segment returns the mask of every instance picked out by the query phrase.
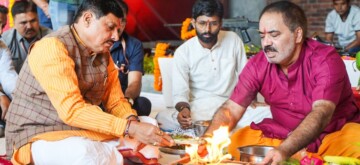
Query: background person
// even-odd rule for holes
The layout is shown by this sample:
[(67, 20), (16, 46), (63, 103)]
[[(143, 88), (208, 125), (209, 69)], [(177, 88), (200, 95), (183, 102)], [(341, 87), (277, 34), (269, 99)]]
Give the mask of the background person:
[(11, 13), (14, 19), (14, 28), (10, 29), (3, 33), (2, 38), (10, 50), (13, 62), (17, 73), (19, 73), (22, 66), (27, 56), (30, 45), (44, 36), (51, 32), (51, 30), (47, 28), (40, 26), (39, 23), (37, 14), (36, 5), (30, 1), (25, 0), (15, 1), (11, 10)]
[(345, 51), (351, 53), (355, 53), (360, 51), (360, 11), (359, 7), (350, 4), (350, 0), (333, 0), (333, 4), (334, 8), (327, 16), (326, 20), (325, 29), (326, 37), (325, 35), (325, 40), (332, 43), (334, 39), (334, 35), (337, 35), (339, 44), (343, 49)]
[[(12, 63), (10, 52), (7, 47), (5, 43), (0, 39), (0, 137), (4, 137), (5, 125), (5, 116), (10, 104), (10, 101), (12, 97), (11, 94), (15, 88), (16, 81), (18, 76)], [(7, 21), (7, 17), (8, 9), (4, 6), (0, 5), (0, 37), (2, 33), (2, 28), (5, 27)]]
[(238, 147), (253, 145), (276, 146), (276, 148), (268, 152), (262, 163), (275, 165), (286, 159), (302, 149), (321, 156), (328, 155), (339, 155), (360, 158), (360, 150), (355, 144), (359, 142), (360, 132), (360, 110), (356, 105), (347, 73), (343, 61), (334, 48), (306, 38), (307, 26), (307, 20), (303, 10), (294, 3), (287, 1), (279, 1), (265, 7), (260, 15), (259, 29), (263, 51), (250, 59), (240, 75), (238, 82), (229, 100), (224, 103), (214, 116), (211, 124), (205, 134), (210, 136), (218, 127), (227, 125), (231, 131), (243, 115), (245, 111), (259, 91), (264, 97), (265, 102), (269, 104), (273, 118), (264, 120), (258, 124), (253, 123), (249, 126), (238, 130), (231, 136), (231, 143), (228, 149), (229, 153), (238, 159), (240, 155)]
[(0, 37), (1, 39), (1, 35), (6, 24), (7, 24), (7, 20), (8, 8), (2, 5), (0, 5)]
[(120, 4), (125, 14), (124, 18), (121, 21), (121, 32), (119, 41), (115, 42), (111, 49), (111, 54), (116, 66), (119, 71), (119, 78), (124, 95), (132, 105), (132, 108), (137, 111), (138, 116), (148, 116), (151, 111), (151, 103), (149, 99), (140, 96), (141, 89), (142, 85), (142, 76), (144, 73), (143, 65), (144, 57), (144, 53), (142, 43), (137, 39), (129, 35), (125, 32), (126, 20), (126, 16), (128, 12), (128, 8), (127, 4), (123, 1), (119, 1), (119, 5)]

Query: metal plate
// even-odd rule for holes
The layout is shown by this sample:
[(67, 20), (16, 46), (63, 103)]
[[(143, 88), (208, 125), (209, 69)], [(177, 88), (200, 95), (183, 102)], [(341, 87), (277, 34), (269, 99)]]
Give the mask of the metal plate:
[(158, 149), (162, 152), (170, 154), (180, 155), (184, 155), (186, 153), (185, 150), (180, 149), (176, 149), (165, 147), (161, 147)]

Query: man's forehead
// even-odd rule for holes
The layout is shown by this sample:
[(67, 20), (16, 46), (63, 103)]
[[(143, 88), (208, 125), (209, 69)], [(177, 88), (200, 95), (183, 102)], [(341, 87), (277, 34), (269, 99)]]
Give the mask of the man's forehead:
[(198, 21), (220, 21), (220, 18), (217, 16), (216, 15), (212, 16), (200, 15), (202, 16), (199, 16), (195, 19)]
[(37, 13), (33, 12), (28, 12), (24, 13), (19, 13), (15, 15), (14, 19), (30, 19), (37, 18)]
[(334, 0), (333, 3), (336, 4), (347, 4), (347, 1), (345, 0)]

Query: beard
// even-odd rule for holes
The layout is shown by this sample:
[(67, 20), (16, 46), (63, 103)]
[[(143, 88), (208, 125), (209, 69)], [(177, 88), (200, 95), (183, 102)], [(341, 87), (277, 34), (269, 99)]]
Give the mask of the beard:
[[(201, 33), (196, 30), (196, 33), (200, 41), (204, 42), (205, 43), (212, 43), (216, 42), (218, 33), (219, 33), (219, 30), (213, 33), (209, 32)], [(205, 35), (209, 35), (209, 37), (205, 37)]]

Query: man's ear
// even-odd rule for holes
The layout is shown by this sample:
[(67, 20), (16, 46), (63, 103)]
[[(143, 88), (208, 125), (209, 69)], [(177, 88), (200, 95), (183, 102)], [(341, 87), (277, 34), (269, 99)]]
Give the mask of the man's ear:
[(194, 29), (195, 29), (195, 23), (196, 21), (193, 17), (191, 20), (191, 24)]
[(92, 12), (88, 11), (87, 11), (85, 12), (84, 13), (82, 19), (81, 19), (86, 27), (88, 27), (91, 23), (94, 17), (94, 14)]
[(304, 36), (303, 35), (303, 29), (300, 27), (298, 27), (296, 28), (294, 34), (295, 32), (295, 38), (296, 36), (295, 41), (297, 43), (301, 43), (299, 42), (303, 41)]

